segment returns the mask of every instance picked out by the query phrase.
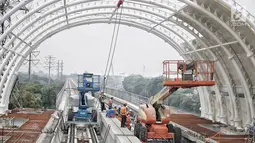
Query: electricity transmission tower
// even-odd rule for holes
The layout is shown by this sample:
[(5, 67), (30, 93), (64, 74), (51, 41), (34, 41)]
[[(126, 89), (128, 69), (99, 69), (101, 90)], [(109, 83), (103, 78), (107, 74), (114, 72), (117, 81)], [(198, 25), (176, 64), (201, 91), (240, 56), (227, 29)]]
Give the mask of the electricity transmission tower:
[(56, 58), (51, 55), (48, 56), (44, 58), (46, 58), (45, 64), (47, 65), (48, 71), (48, 79), (49, 79), (48, 83), (50, 86), (51, 82), (51, 70), (52, 70), (55, 63), (54, 61), (55, 59)]
[(61, 60), (60, 69), (61, 67), (61, 72), (60, 76), (62, 76), (59, 78), (63, 79), (63, 60)]
[(33, 56), (35, 58), (39, 55), (40, 51), (33, 51), (29, 54), (29, 58), (25, 60), (27, 61), (23, 64), (26, 64), (28, 62), (29, 65), (28, 70), (29, 78), (29, 83), (31, 79), (31, 67), (32, 69), (31, 63), (33, 63), (33, 65), (37, 65), (39, 63), (40, 59), (33, 59)]
[(145, 66), (143, 66), (143, 77), (145, 73)]
[(57, 66), (57, 79), (59, 79), (59, 75), (60, 71), (59, 72), (60, 68), (60, 64), (58, 59)]
[(63, 77), (63, 61), (62, 59), (60, 63), (60, 61), (59, 59), (56, 67), (57, 67), (57, 77), (58, 79), (62, 79)]

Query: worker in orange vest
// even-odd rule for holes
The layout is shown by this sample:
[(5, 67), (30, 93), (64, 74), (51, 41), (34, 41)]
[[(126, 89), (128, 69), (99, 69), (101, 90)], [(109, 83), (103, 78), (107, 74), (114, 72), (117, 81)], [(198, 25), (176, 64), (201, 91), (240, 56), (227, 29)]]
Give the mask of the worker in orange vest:
[(126, 126), (130, 131), (131, 129), (130, 123), (131, 121), (131, 115), (130, 117), (131, 112), (129, 111), (127, 115), (126, 122)]
[(125, 102), (124, 104), (121, 108), (120, 110), (121, 118), (121, 127), (124, 127), (126, 122), (127, 114), (127, 106), (126, 108), (127, 104)]

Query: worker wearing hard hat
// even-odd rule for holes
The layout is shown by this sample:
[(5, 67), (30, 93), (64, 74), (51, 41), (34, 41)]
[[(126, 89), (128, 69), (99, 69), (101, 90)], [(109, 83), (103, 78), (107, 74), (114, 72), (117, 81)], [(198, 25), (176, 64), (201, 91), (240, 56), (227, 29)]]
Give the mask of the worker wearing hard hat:
[(131, 130), (131, 124), (130, 126), (131, 120), (131, 111), (130, 111), (127, 113), (126, 122), (125, 124), (128, 129)]
[(126, 122), (127, 114), (127, 106), (126, 108), (127, 104), (125, 103), (124, 103), (120, 110), (121, 118), (121, 127), (124, 127)]
[(120, 112), (121, 106), (119, 105), (117, 105), (118, 114), (120, 114)]
[(117, 4), (117, 6), (119, 9), (122, 4), (123, 4), (124, 0), (119, 0)]
[(113, 108), (115, 112), (116, 117), (117, 116), (119, 115), (117, 106), (116, 106)]
[(105, 110), (105, 105), (104, 101), (105, 99), (104, 95), (101, 95), (101, 97), (99, 99), (101, 106), (101, 111)]
[(109, 109), (113, 109), (112, 108), (113, 100), (112, 102), (113, 98), (112, 96), (108, 101), (108, 102)]

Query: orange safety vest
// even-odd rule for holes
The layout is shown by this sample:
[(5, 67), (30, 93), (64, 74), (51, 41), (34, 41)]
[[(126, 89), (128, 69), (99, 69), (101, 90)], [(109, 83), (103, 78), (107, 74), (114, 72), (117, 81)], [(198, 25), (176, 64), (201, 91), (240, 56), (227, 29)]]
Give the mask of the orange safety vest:
[(126, 115), (127, 111), (126, 112), (127, 108), (125, 107), (121, 107), (120, 112), (121, 115)]

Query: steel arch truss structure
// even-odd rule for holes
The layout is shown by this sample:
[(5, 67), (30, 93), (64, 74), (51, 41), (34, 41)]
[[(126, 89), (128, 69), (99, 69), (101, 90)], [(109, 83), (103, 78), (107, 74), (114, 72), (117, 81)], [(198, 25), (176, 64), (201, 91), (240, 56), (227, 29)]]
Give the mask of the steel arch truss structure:
[[(231, 9), (241, 6), (231, 0), (213, 1), (215, 0), (138, 0), (125, 0), (122, 15), (121, 24), (141, 29), (157, 36), (166, 42), (183, 56), (184, 59), (192, 59), (215, 60), (216, 77), (217, 85), (213, 87), (206, 88), (204, 87), (198, 88), (201, 105), (201, 116), (205, 118), (232, 125), (238, 128), (242, 128), (251, 123), (251, 119), (255, 117), (254, 104), (255, 66), (254, 49), (255, 43), (251, 40), (255, 38), (254, 32), (255, 30), (255, 18), (245, 10), (247, 21), (243, 26), (234, 26), (231, 20)], [(44, 41), (57, 33), (70, 28), (83, 25), (102, 23), (114, 23), (120, 15), (118, 12), (114, 13), (116, 6), (117, 0), (24, 0), (14, 4), (12, 9), (7, 10), (0, 21), (2, 23), (11, 18), (13, 23), (8, 26), (1, 36), (0, 41), (5, 40), (5, 45), (1, 46), (0, 53), (1, 60), (0, 71), (0, 113), (4, 113), (8, 108), (10, 92), (17, 72), (22, 64), (26, 57)], [(25, 6), (30, 10), (25, 12), (19, 10)]]

